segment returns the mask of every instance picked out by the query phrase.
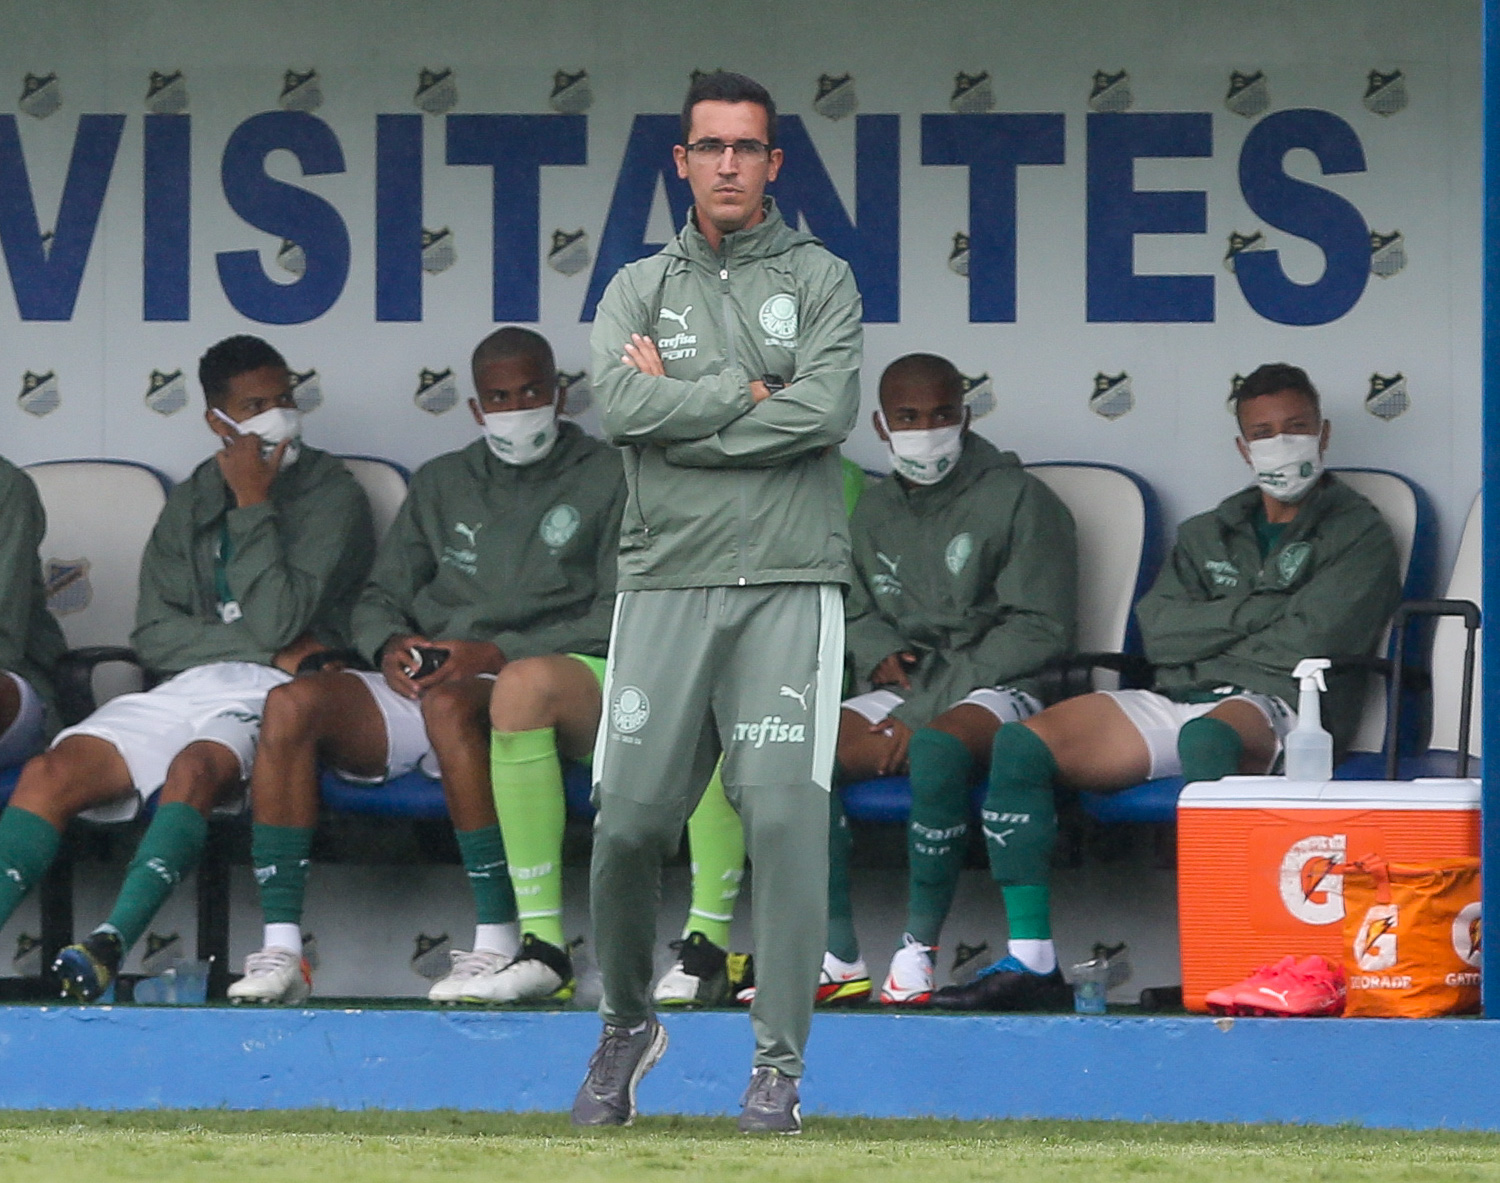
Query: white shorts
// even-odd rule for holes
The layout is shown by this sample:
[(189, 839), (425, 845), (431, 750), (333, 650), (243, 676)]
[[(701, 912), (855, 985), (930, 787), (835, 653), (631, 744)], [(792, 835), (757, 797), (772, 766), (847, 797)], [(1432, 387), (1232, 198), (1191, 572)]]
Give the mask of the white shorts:
[[(386, 767), (383, 775), (374, 777), (360, 776), (345, 770), (335, 770), (340, 778), (356, 784), (377, 785), (419, 769), (423, 774), (433, 779), (440, 779), (440, 768), (426, 732), (420, 701), (406, 698), (392, 689), (382, 673), (371, 671), (345, 671), (362, 681), (371, 694), (384, 722), (387, 741)], [(480, 674), (479, 677), (494, 680), (494, 674)]]
[(8, 670), (0, 670), (0, 676), (10, 679), (18, 688), (20, 695), (19, 711), (9, 726), (0, 735), (0, 768), (9, 768), (21, 763), (42, 749), (45, 737), (46, 709), (41, 697), (25, 678)]
[[(1043, 705), (1029, 693), (1006, 687), (976, 689), (954, 705), (977, 705), (990, 712), (1002, 724), (1021, 720), (1038, 713)], [(898, 693), (887, 689), (879, 689), (844, 700), (842, 708), (859, 714), (873, 725), (883, 722), (904, 700)]]
[(1195, 703), (1179, 703), (1153, 691), (1130, 689), (1101, 692), (1112, 698), (1139, 732), (1147, 745), (1150, 761), (1148, 780), (1181, 775), (1182, 769), (1177, 744), (1178, 733), (1184, 724), (1209, 713), (1225, 702), (1245, 700), (1260, 711), (1275, 734), (1279, 757), (1282, 742), (1297, 720), (1294, 714), (1281, 698), (1247, 691), (1227, 695), (1214, 701)]
[(220, 743), (237, 756), (242, 779), (248, 780), (259, 735), (265, 699), (270, 690), (291, 680), (291, 676), (273, 667), (247, 662), (217, 662), (186, 670), (149, 691), (122, 695), (107, 702), (81, 723), (59, 732), (52, 746), (75, 734), (100, 738), (115, 747), (124, 759), (139, 800), (127, 798), (85, 811), (84, 817), (101, 822), (128, 820), (137, 814), (139, 802), (148, 799), (164, 784), (171, 761), (190, 743), (202, 741)]

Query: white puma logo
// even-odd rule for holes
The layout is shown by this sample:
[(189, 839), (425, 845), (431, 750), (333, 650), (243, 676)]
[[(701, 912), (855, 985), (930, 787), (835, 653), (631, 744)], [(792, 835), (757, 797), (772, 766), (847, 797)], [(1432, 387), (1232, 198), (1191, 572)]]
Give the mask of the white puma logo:
[(659, 318), (671, 319), (678, 322), (683, 332), (688, 332), (688, 327), (686, 321), (686, 317), (693, 309), (693, 305), (687, 305), (680, 314), (675, 312), (668, 308), (662, 307), (659, 312)]
[(1283, 1006), (1287, 1005), (1287, 992), (1283, 991), (1278, 991), (1264, 986), (1258, 988), (1258, 992), (1267, 994), (1279, 1000)]
[(787, 685), (782, 685), (780, 689), (780, 696), (788, 697), (797, 700), (805, 712), (808, 708), (806, 698), (811, 688), (811, 683), (808, 683), (800, 693)]
[(876, 558), (885, 565), (893, 576), (898, 574), (898, 569), (900, 561), (900, 556), (893, 560), (881, 552), (877, 552)]
[(994, 840), (999, 846), (1003, 847), (1007, 846), (1006, 838), (1015, 833), (1014, 827), (1003, 831), (996, 831), (985, 827), (983, 832), (988, 837)]
[(461, 534), (467, 538), (471, 548), (476, 545), (475, 537), (478, 531), (484, 527), (482, 522), (471, 527), (461, 522), (457, 522), (453, 527), (454, 531)]

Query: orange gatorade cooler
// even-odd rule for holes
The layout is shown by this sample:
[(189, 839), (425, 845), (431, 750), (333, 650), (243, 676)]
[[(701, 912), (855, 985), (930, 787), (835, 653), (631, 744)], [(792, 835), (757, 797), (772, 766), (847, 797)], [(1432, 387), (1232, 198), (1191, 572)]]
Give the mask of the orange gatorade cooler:
[(1480, 854), (1480, 787), (1478, 779), (1420, 779), (1408, 782), (1364, 781), (1306, 782), (1270, 777), (1234, 777), (1187, 785), (1178, 801), (1178, 877), (1180, 945), (1185, 1006), (1192, 1011), (1206, 1011), (1205, 995), (1287, 955), (1322, 954), (1336, 963), (1342, 960), (1343, 877), (1324, 874), (1330, 866), (1374, 854), (1396, 863)]

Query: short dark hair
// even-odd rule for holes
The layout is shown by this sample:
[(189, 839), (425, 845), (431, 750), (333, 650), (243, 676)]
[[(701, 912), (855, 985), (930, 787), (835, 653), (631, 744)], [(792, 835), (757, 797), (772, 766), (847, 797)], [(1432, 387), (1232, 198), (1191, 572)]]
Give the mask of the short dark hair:
[(693, 107), (699, 102), (714, 101), (733, 103), (752, 103), (762, 106), (766, 114), (768, 146), (775, 148), (777, 141), (777, 115), (775, 103), (768, 91), (759, 83), (744, 75), (721, 70), (708, 73), (694, 72), (681, 112), (681, 135), (683, 145), (689, 143)]
[(961, 396), (963, 389), (963, 377), (952, 362), (944, 357), (928, 353), (912, 353), (899, 358), (889, 364), (882, 373), (878, 389), (883, 388), (887, 378), (930, 382), (943, 388), (946, 394)]
[(1231, 409), (1238, 421), (1243, 404), (1253, 399), (1285, 390), (1291, 390), (1302, 394), (1311, 402), (1315, 412), (1321, 417), (1321, 407), (1319, 393), (1304, 370), (1299, 367), (1284, 363), (1269, 363), (1260, 366), (1233, 388), (1230, 398)]
[(267, 342), (256, 336), (243, 334), (229, 337), (210, 347), (200, 359), (198, 377), (209, 407), (221, 406), (227, 395), (230, 380), (244, 373), (271, 366), (288, 368), (283, 356)]
[(544, 336), (533, 330), (518, 326), (506, 326), (492, 332), (480, 342), (473, 352), (471, 363), (472, 370), (477, 373), (480, 367), (495, 361), (518, 356), (535, 360), (549, 373), (555, 373), (556, 368), (552, 347)]

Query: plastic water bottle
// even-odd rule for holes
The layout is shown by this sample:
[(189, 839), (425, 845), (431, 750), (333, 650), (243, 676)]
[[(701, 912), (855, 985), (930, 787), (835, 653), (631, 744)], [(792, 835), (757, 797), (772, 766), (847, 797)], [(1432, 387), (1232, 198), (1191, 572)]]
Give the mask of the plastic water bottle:
[(1296, 726), (1287, 736), (1285, 743), (1285, 776), (1292, 780), (1322, 782), (1332, 778), (1332, 736), (1321, 726), (1320, 693), (1327, 690), (1323, 671), (1331, 666), (1327, 658), (1309, 658), (1299, 662), (1292, 674), (1300, 683), (1299, 714)]

